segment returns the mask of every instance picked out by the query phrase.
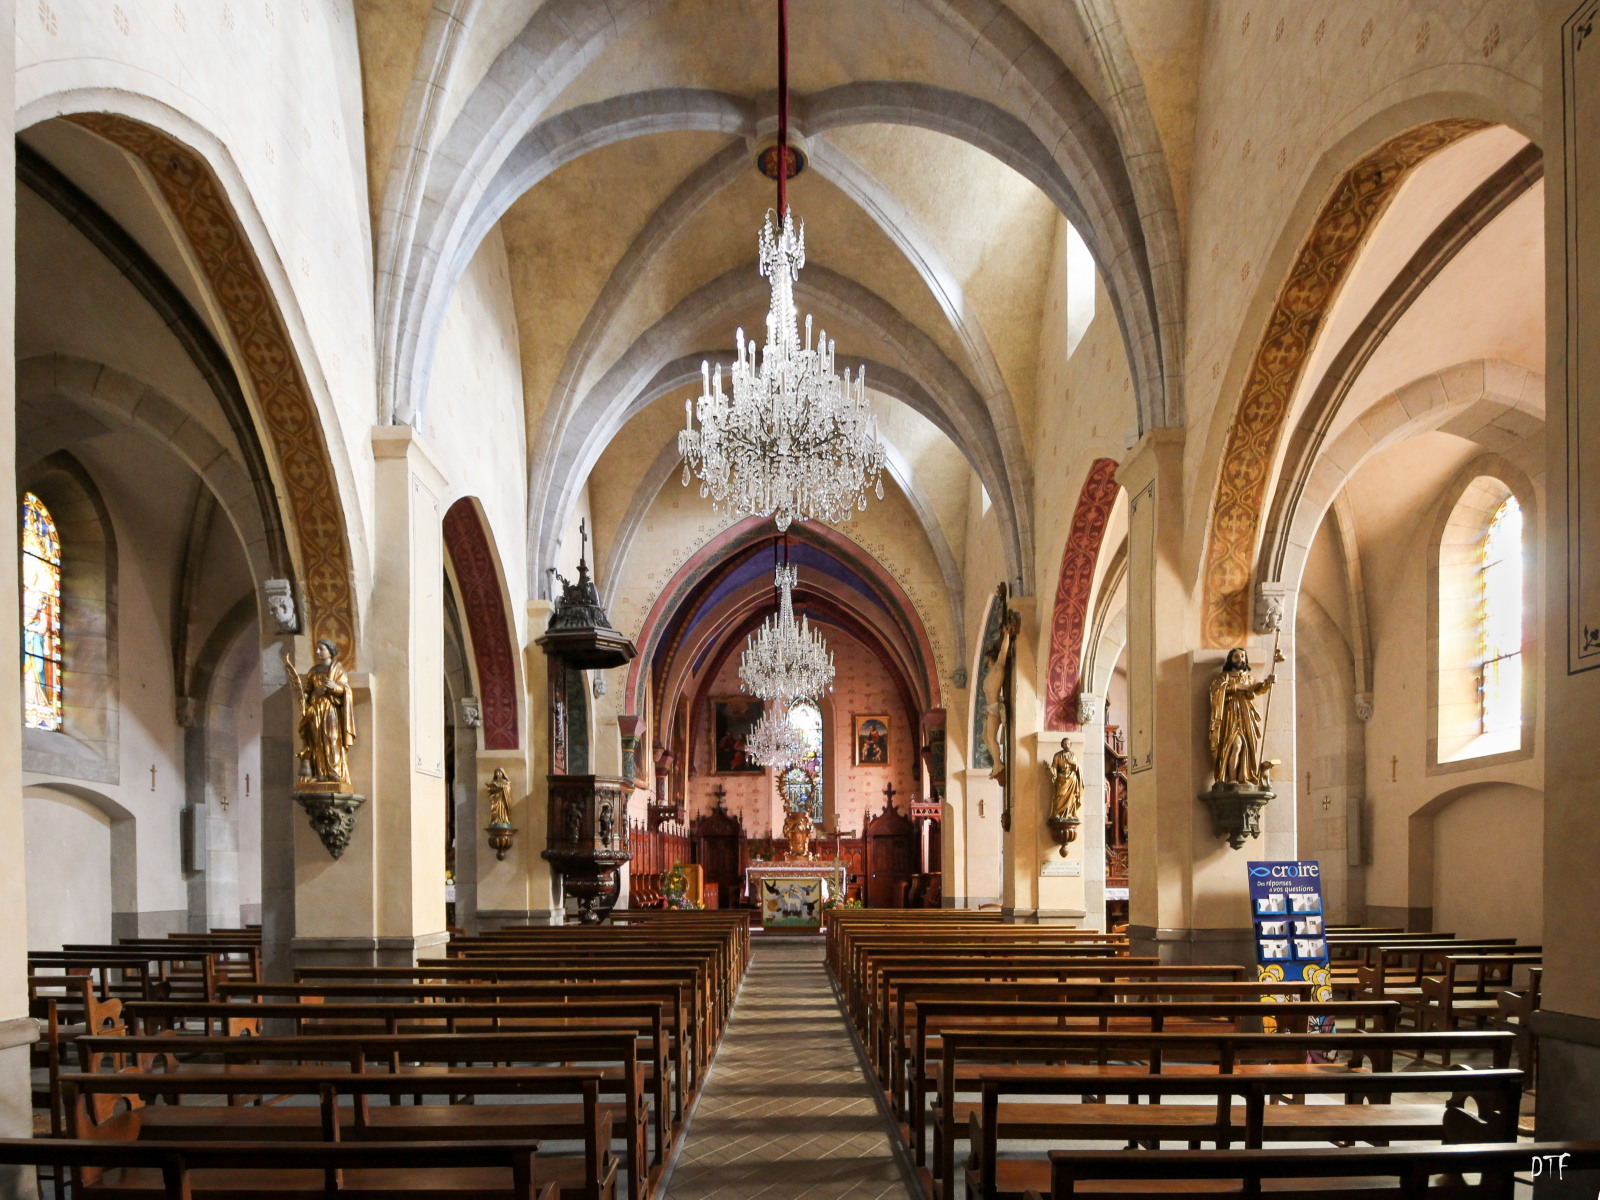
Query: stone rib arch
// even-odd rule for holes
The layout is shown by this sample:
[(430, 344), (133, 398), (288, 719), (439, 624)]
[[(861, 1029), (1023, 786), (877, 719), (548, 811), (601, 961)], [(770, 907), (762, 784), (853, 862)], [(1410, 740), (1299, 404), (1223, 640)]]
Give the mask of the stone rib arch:
[(1078, 725), (1077, 697), (1080, 690), (1083, 645), (1089, 614), (1088, 608), (1100, 549), (1120, 489), (1115, 476), (1119, 464), (1108, 457), (1092, 461), (1082, 486), (1063, 551), (1051, 623), (1046, 675), (1045, 723), (1051, 729), (1075, 729)]
[[(645, 616), (635, 641), (639, 651), (628, 671), (625, 698), (640, 713), (646, 711), (646, 692), (649, 670), (657, 648), (690, 597), (728, 558), (756, 542), (771, 539), (771, 523), (757, 518), (747, 518), (729, 526), (700, 546), (662, 587)], [(870, 553), (839, 531), (812, 522), (791, 526), (790, 539), (811, 544), (848, 566), (858, 577), (871, 586), (879, 599), (896, 618), (901, 632), (913, 647), (919, 681), (930, 708), (941, 704), (942, 685), (938, 658), (917, 605), (891, 573)]]
[(303, 611), (314, 637), (329, 637), (346, 649), (346, 663), (354, 666), (359, 626), (357, 580), (371, 575), (354, 478), (328, 384), (316, 359), (303, 314), (251, 192), (223, 142), (185, 112), (159, 98), (88, 84), (29, 98), (18, 110), (17, 129), (50, 117), (62, 116), (134, 157), (149, 174), (222, 317), (256, 425), (262, 430), (275, 489), (283, 496)]
[(519, 681), (514, 627), (510, 617), (501, 563), (493, 545), (492, 534), (475, 497), (462, 497), (453, 503), (443, 517), (443, 539), (462, 612), (466, 622), (482, 719), (481, 730), (485, 750), (514, 750), (519, 748), (519, 700), (522, 690)]
[(1430, 431), (1448, 432), (1475, 442), (1491, 453), (1503, 455), (1531, 477), (1542, 476), (1543, 376), (1517, 365), (1497, 360), (1481, 360), (1458, 365), (1416, 380), (1377, 402), (1328, 444), (1309, 474), (1307, 486), (1292, 514), (1278, 581), (1297, 588), (1317, 529), (1348, 481), (1373, 454), (1410, 437)]
[[(530, 491), (530, 563), (552, 562), (581, 482), (616, 429), (640, 407), (643, 396), (654, 398), (681, 384), (654, 383), (657, 362), (692, 332), (760, 300), (766, 285), (753, 271), (739, 266), (696, 291), (636, 341), (589, 391), (580, 407), (557, 429), (558, 414), (549, 414), (535, 445), (549, 448), (535, 460)], [(845, 318), (878, 334), (913, 371), (918, 391), (935, 402), (945, 420), (934, 419), (963, 448), (999, 507), (1007, 537), (1007, 564), (1022, 593), (1032, 590), (1029, 513), (1008, 477), (982, 399), (960, 371), (925, 334), (875, 294), (826, 268), (811, 266), (796, 292), (817, 310)], [(872, 386), (883, 391), (875, 374)], [(532, 587), (548, 586), (535, 578)]]
[[(903, 9), (973, 62), (985, 62), (1001, 91), (1016, 91), (1031, 140), (1047, 148), (1046, 159), (1072, 174), (1085, 198), (1081, 230), (1109, 283), (1123, 322), (1142, 416), (1150, 426), (1180, 423), (1180, 283), (1176, 277), (1179, 252), (1175, 218), (1154, 200), (1148, 181), (1135, 186), (1118, 146), (1116, 131), (1089, 93), (1048, 45), (998, 0), (969, 0), (959, 7), (930, 0)], [(406, 255), (408, 279), (396, 289), (400, 305), (385, 322), (398, 328), (380, 369), (384, 418), (409, 419), (426, 388), (426, 350), (418, 357), (418, 341), (431, 341), (443, 299), (428, 296), (436, 265), (469, 256), (480, 239), (467, 232), (504, 164), (544, 106), (615, 38), (650, 8), (641, 0), (617, 0), (600, 11), (582, 0), (550, 0), (496, 60), (431, 156), (429, 181), (419, 195), (399, 202), (417, 208), (420, 246)], [(1169, 306), (1165, 332), (1141, 220), (1141, 193), (1161, 248), (1162, 289)], [(1146, 176), (1160, 171), (1165, 162), (1147, 156), (1140, 168)]]
[(168, 448), (191, 467), (217, 499), (239, 540), (257, 585), (274, 576), (277, 565), (272, 555), (271, 536), (256, 505), (253, 484), (235, 455), (168, 398), (144, 382), (106, 365), (62, 354), (46, 354), (23, 360), (16, 366), (16, 389), (20, 410), (56, 397), (65, 398), (105, 420), (142, 433)]
[[(623, 517), (610, 541), (602, 565), (602, 603), (609, 610), (614, 602), (624, 566), (638, 531), (658, 495), (678, 471), (682, 461), (674, 439), (667, 442), (640, 478)], [(960, 606), (964, 588), (961, 572), (929, 497), (919, 484), (904, 457), (892, 443), (885, 441), (889, 473), (916, 514), (940, 569), (956, 643), (964, 643), (964, 615)]]
[(1221, 464), (1210, 482), (1210, 507), (1196, 511), (1201, 574), (1203, 642), (1210, 646), (1229, 646), (1246, 636), (1250, 624), (1258, 540), (1272, 488), (1274, 464), (1301, 377), (1328, 314), (1368, 238), (1411, 171), (1441, 149), (1490, 124), (1487, 102), (1469, 94), (1427, 94), (1391, 106), (1367, 119), (1322, 157), (1260, 277), (1281, 280), (1274, 294), (1259, 296), (1241, 329), (1245, 331), (1207, 439), (1207, 460)]

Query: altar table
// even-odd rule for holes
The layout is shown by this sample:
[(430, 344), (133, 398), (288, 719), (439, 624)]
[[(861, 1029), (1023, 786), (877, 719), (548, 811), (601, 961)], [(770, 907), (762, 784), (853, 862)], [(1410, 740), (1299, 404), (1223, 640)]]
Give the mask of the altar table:
[(810, 862), (800, 860), (752, 863), (745, 871), (744, 898), (759, 904), (760, 894), (759, 888), (762, 881), (796, 877), (823, 878), (827, 896), (847, 896), (848, 866), (843, 860), (818, 860)]

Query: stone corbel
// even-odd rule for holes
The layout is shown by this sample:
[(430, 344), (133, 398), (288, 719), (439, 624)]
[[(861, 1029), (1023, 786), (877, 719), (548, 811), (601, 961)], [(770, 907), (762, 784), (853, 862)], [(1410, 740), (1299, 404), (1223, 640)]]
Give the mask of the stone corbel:
[(295, 798), (308, 814), (312, 827), (333, 859), (338, 860), (347, 848), (355, 827), (357, 810), (365, 803), (366, 796), (344, 793), (297, 792)]

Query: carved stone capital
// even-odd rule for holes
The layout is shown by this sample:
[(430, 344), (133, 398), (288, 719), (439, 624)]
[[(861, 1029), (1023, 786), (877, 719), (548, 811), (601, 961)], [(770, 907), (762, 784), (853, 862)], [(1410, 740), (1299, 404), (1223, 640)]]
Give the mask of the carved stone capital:
[(1355, 693), (1354, 698), (1355, 710), (1359, 719), (1364, 722), (1371, 721), (1374, 709), (1373, 693), (1369, 691)]
[(1258, 584), (1255, 609), (1255, 629), (1258, 634), (1276, 634), (1285, 628), (1286, 621), (1290, 619), (1291, 605), (1295, 589), (1283, 584), (1274, 582)]
[(272, 628), (277, 634), (294, 634), (300, 631), (299, 620), (291, 581), (286, 579), (268, 579), (263, 582), (263, 595), (266, 612)]
[(1081, 726), (1102, 723), (1104, 716), (1105, 697), (1087, 692), (1080, 692), (1077, 699), (1077, 723)]
[(459, 701), (459, 705), (461, 720), (467, 726), (475, 729), (482, 727), (482, 710), (480, 698), (472, 696), (462, 696)]

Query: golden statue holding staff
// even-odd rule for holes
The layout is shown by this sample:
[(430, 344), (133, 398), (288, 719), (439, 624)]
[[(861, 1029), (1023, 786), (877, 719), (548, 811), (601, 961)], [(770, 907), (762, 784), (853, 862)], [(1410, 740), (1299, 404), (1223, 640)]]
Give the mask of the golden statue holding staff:
[(1216, 783), (1263, 789), (1270, 788), (1270, 767), (1276, 764), (1263, 758), (1264, 719), (1255, 708), (1255, 697), (1268, 694), (1275, 683), (1275, 670), (1259, 683), (1254, 680), (1246, 651), (1242, 648), (1231, 649), (1222, 668), (1210, 683), (1209, 740)]
[(1052, 758), (1049, 766), (1054, 782), (1054, 793), (1050, 820), (1070, 820), (1079, 818), (1084, 790), (1084, 786), (1079, 767), (1072, 754), (1068, 739), (1063, 738), (1060, 744), (1061, 748)]
[(315, 643), (315, 664), (303, 675), (298, 672), (286, 653), (283, 660), (300, 700), (301, 712), (298, 729), (301, 746), (297, 756), (301, 762), (296, 788), (322, 791), (351, 786), (348, 750), (355, 742), (354, 692), (338, 659), (338, 648), (332, 641), (321, 639)]

